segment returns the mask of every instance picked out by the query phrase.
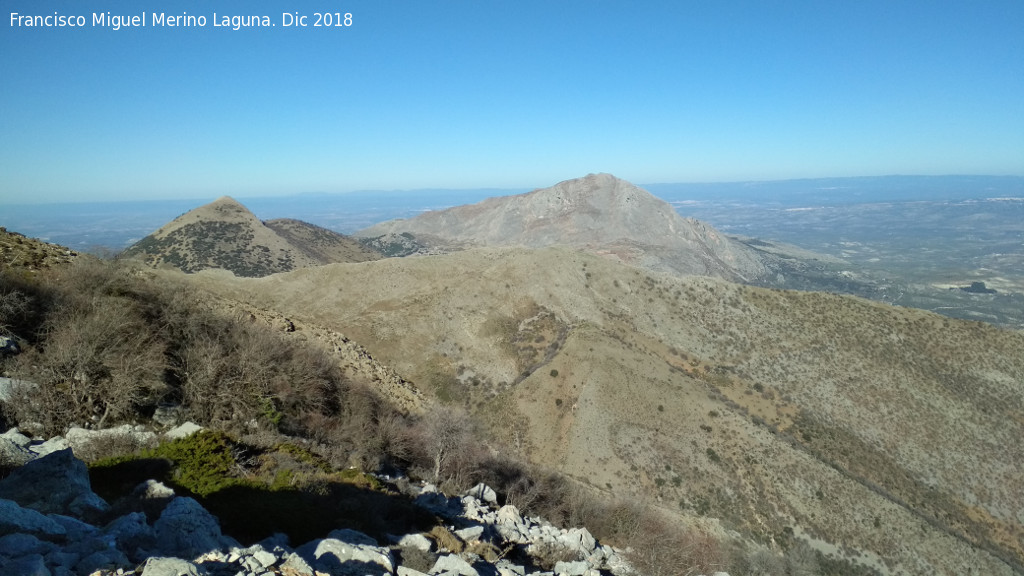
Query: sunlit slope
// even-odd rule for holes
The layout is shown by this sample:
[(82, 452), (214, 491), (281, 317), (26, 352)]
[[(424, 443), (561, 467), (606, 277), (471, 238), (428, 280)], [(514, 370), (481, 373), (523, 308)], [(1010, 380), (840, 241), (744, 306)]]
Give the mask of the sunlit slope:
[(571, 246), (652, 270), (679, 275), (709, 275), (735, 280), (752, 281), (767, 275), (767, 267), (756, 250), (723, 234), (706, 223), (679, 215), (671, 205), (637, 186), (608, 174), (592, 174), (524, 194), (490, 198), (479, 203), (424, 213), (408, 220), (394, 220), (377, 224), (356, 234), (363, 237), (376, 237), (386, 234), (411, 233), (416, 239), (440, 250), (455, 250), (477, 246), (523, 246), (537, 248), (552, 246)]
[(452, 254), (320, 267), (254, 280), (197, 277), (211, 290), (341, 330), (422, 389), (486, 415), (497, 433), (534, 460), (554, 466), (600, 490), (655, 498), (664, 508), (722, 518), (727, 524), (770, 541), (807, 533), (823, 550), (835, 545), (862, 552), (860, 561), (889, 566), (891, 573), (1009, 573), (1021, 564), (1024, 515), (1024, 446), (1024, 334), (838, 295), (765, 290), (707, 278), (679, 278), (650, 274), (604, 258), (561, 249), (490, 248)]
[(154, 267), (169, 267), (190, 273), (208, 269), (225, 269), (239, 276), (253, 277), (335, 262), (358, 262), (380, 258), (380, 254), (365, 248), (355, 239), (301, 221), (284, 219), (262, 222), (244, 206), (230, 197), (222, 197), (211, 203), (198, 207), (172, 221), (127, 249), (124, 254), (128, 257), (139, 259)]

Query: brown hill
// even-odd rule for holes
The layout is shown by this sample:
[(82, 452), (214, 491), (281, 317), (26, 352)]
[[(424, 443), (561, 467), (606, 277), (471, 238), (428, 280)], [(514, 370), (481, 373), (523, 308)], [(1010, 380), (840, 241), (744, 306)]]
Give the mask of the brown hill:
[(242, 205), (230, 197), (222, 197), (215, 201), (184, 214), (127, 249), (124, 254), (129, 257), (140, 258), (153, 267), (168, 266), (190, 273), (209, 268), (218, 268), (228, 270), (239, 276), (256, 277), (306, 267), (338, 262), (358, 262), (380, 258), (379, 254), (363, 247), (354, 239), (298, 220), (275, 220), (264, 223)]
[(771, 544), (793, 538), (885, 574), (1012, 574), (1024, 565), (1024, 477), (1020, 473), (1024, 452), (1024, 334), (840, 295), (778, 291), (739, 285), (716, 279), (652, 274), (608, 259), (567, 249), (484, 248), (450, 254), (329, 266), (250, 280), (203, 273), (191, 278), (217, 293), (344, 332), (423, 391), (486, 415), (496, 434), (535, 462), (555, 467), (611, 497), (643, 498), (679, 514), (719, 517), (724, 525)]
[(766, 266), (753, 249), (722, 234), (707, 224), (694, 219), (681, 217), (670, 204), (631, 184), (608, 174), (592, 174), (582, 178), (565, 181), (551, 187), (519, 195), (491, 198), (476, 204), (425, 213), (411, 219), (387, 221), (358, 232), (357, 236), (374, 238), (387, 234), (407, 233), (436, 249), (454, 250), (482, 246), (513, 246), (542, 247), (559, 245), (570, 246), (653, 270), (680, 275), (708, 275), (750, 282), (767, 274)]
[(54, 266), (69, 263), (77, 257), (77, 253), (65, 247), (40, 241), (0, 227), (0, 269), (12, 271), (16, 270), (33, 272), (50, 268)]

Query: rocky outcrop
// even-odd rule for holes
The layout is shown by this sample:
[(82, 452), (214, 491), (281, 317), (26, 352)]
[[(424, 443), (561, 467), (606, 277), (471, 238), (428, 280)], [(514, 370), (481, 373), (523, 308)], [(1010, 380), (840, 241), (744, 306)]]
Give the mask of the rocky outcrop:
[[(449, 498), (428, 484), (417, 490), (416, 502), (440, 517), (446, 525), (438, 529), (448, 537), (442, 539), (433, 532), (395, 535), (387, 545), (352, 529), (336, 530), (319, 539), (291, 548), (285, 536), (279, 534), (251, 546), (243, 546), (221, 532), (219, 521), (192, 498), (176, 496), (170, 488), (152, 480), (139, 485), (130, 498), (162, 504), (151, 523), (144, 512), (132, 511), (112, 518), (111, 507), (91, 490), (86, 466), (65, 448), (31, 460), (0, 482), (0, 573), (60, 576), (317, 576), (328, 574), (335, 576), (522, 576), (533, 574), (576, 576), (630, 576), (636, 572), (618, 550), (600, 543), (584, 528), (560, 529), (539, 518), (526, 518), (512, 505), (498, 507), (496, 492), (482, 483), (459, 497)], [(0, 440), (19, 447), (27, 442), (15, 429), (0, 436)], [(416, 567), (402, 564), (412, 549), (421, 553)], [(560, 559), (545, 567), (542, 555), (555, 549)], [(432, 566), (423, 565), (424, 558), (431, 558)]]
[(81, 460), (76, 459), (70, 449), (63, 449), (34, 460), (16, 469), (6, 478), (0, 482), (0, 498), (15, 501), (21, 506), (45, 514), (55, 514), (66, 515), (82, 519), (93, 519), (109, 509), (108, 505), (91, 491), (87, 467)]

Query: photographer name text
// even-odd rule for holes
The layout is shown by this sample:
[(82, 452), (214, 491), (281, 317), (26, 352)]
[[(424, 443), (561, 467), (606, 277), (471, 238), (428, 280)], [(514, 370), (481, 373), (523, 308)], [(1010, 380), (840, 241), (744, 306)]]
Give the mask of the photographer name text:
[(10, 12), (10, 27), (39, 28), (73, 28), (98, 27), (116, 30), (135, 28), (166, 28), (213, 27), (238, 31), (244, 28), (280, 27), (293, 28), (344, 28), (353, 26), (353, 13), (333, 12), (314, 12), (310, 13), (284, 12), (279, 15), (231, 15), (214, 13), (210, 16), (187, 13), (143, 12), (136, 14), (114, 14), (110, 12), (94, 12), (89, 15), (52, 13), (44, 15), (33, 15)]

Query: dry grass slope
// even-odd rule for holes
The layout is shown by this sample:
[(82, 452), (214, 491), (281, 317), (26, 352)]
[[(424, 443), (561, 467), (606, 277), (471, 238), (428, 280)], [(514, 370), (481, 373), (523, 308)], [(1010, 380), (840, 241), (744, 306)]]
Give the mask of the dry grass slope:
[(651, 499), (674, 513), (712, 516), (769, 544), (800, 538), (820, 549), (890, 574), (948, 573), (1011, 574), (1024, 563), (1020, 546), (1024, 489), (1019, 463), (1024, 461), (1024, 334), (843, 296), (758, 289), (713, 279), (662, 276), (568, 249), (490, 248), (446, 255), (327, 266), (249, 281), (202, 274), (192, 279), (219, 294), (344, 332), (423, 389), (493, 418), (497, 430), (532, 461), (552, 466), (607, 494)]

